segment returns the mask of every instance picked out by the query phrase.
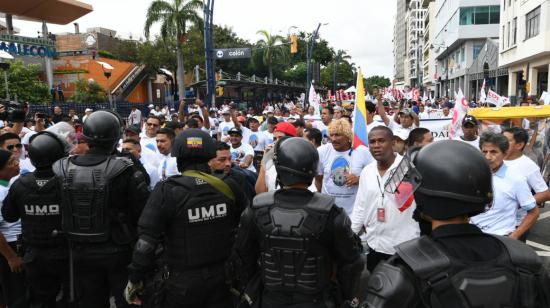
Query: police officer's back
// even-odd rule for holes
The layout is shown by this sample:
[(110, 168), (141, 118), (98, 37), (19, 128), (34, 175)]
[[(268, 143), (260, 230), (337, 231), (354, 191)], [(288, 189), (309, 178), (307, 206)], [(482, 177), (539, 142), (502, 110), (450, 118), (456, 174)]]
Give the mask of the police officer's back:
[(208, 161), (216, 156), (216, 147), (213, 139), (206, 133), (198, 129), (187, 129), (176, 137), (172, 150), (172, 155), (177, 158), (178, 169), (183, 175), (170, 177), (165, 181), (158, 183), (151, 195), (139, 221), (139, 239), (134, 250), (128, 285), (125, 294), (128, 302), (135, 302), (139, 296), (141, 286), (146, 274), (155, 268), (155, 251), (159, 242), (164, 241), (164, 260), (168, 268), (163, 307), (231, 307), (231, 299), (225, 275), (224, 265), (229, 256), (241, 212), (248, 204), (248, 200), (240, 190), (238, 184), (227, 177), (223, 180), (211, 175)]
[(54, 162), (68, 155), (70, 147), (64, 140), (51, 132), (43, 131), (31, 137), (28, 152), (30, 159), (36, 170), (20, 176), (11, 186), (8, 194), (3, 202), (2, 214), (7, 222), (15, 222), (21, 218), (23, 242), (25, 249), (23, 258), (25, 266), (25, 274), (29, 289), (29, 302), (32, 307), (55, 307), (56, 296), (68, 280), (67, 261), (68, 252), (65, 237), (55, 235), (61, 228), (61, 196), (52, 167)]
[[(411, 160), (404, 159), (406, 177), (394, 173), (395, 187), (413, 187), (415, 200), (421, 213), (432, 220), (432, 234), (396, 246), (397, 254), (379, 265), (369, 279), (367, 297), (363, 308), (404, 307), (536, 307), (549, 307), (549, 277), (539, 258), (532, 249), (517, 240), (485, 234), (474, 225), (469, 224), (469, 217), (483, 212), (492, 201), (492, 175), (488, 164), (477, 149), (458, 141), (440, 141), (411, 153)], [(452, 164), (440, 163), (453, 160)]]
[(75, 256), (75, 272), (76, 296), (79, 307), (108, 307), (109, 297), (114, 296), (117, 307), (124, 307), (126, 304), (122, 297), (127, 275), (126, 265), (130, 264), (132, 247), (137, 237), (136, 230), (137, 221), (149, 194), (143, 174), (126, 158), (113, 155), (121, 135), (121, 122), (119, 117), (110, 111), (100, 110), (91, 114), (84, 123), (83, 134), (87, 141), (90, 149), (86, 154), (62, 159), (54, 165), (54, 171), (59, 178), (62, 186), (62, 201), (63, 233), (72, 243)]
[[(303, 138), (289, 138), (278, 141), (274, 149), (274, 162), (282, 189), (257, 195), (251, 208), (247, 209), (243, 215), (235, 246), (235, 250), (239, 259), (237, 263), (242, 265), (239, 272), (243, 273), (242, 282), (248, 286), (245, 291), (250, 298), (258, 298), (255, 303), (259, 307), (332, 307), (338, 299), (351, 301), (356, 297), (354, 293), (358, 278), (363, 268), (363, 262), (360, 256), (361, 246), (359, 238), (351, 231), (349, 218), (344, 211), (336, 206), (332, 197), (310, 192), (308, 188), (316, 173), (319, 157), (316, 149)], [(331, 282), (335, 276), (337, 283)]]

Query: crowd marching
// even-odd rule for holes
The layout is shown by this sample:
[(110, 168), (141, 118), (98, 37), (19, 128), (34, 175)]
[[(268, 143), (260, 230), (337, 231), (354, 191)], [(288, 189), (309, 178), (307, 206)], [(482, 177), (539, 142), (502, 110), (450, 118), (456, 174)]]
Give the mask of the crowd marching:
[[(176, 110), (167, 106), (151, 105), (145, 111), (133, 106), (127, 118), (110, 111), (88, 109), (81, 115), (70, 109), (66, 115), (60, 106), (53, 107), (51, 114), (29, 114), (28, 104), (4, 103), (0, 109), (0, 194), (2, 201), (0, 221), (0, 307), (108, 307), (110, 298), (118, 308), (141, 304), (146, 307), (226, 307), (255, 304), (258, 285), (262, 285), (262, 307), (330, 307), (328, 301), (342, 307), (356, 307), (366, 300), (363, 307), (399, 307), (377, 304), (376, 296), (384, 297), (371, 282), (365, 287), (363, 267), (371, 273), (392, 262), (394, 254), (403, 252), (399, 245), (432, 233), (432, 219), (450, 218), (437, 212), (430, 214), (427, 200), (387, 189), (400, 169), (410, 160), (409, 153), (432, 144), (453, 150), (457, 142), (434, 142), (434, 134), (421, 124), (424, 119), (452, 118), (455, 107), (449, 98), (394, 101), (380, 91), (365, 101), (367, 142), (358, 142), (354, 132), (355, 101), (326, 100), (315, 106), (289, 98), (249, 106), (228, 101), (209, 108), (202, 100), (182, 100)], [(456, 160), (431, 161), (439, 166), (471, 164), (482, 156), (491, 173), (490, 206), (468, 212), (467, 222), (484, 232), (525, 242), (545, 203), (550, 200), (548, 181), (550, 136), (548, 120), (543, 118), (487, 123), (465, 114), (451, 138), (470, 148), (456, 147)], [(520, 106), (539, 105), (538, 100), (528, 97)], [(262, 205), (279, 204), (278, 210), (264, 211)], [(289, 242), (288, 235), (315, 240)], [(292, 211), (292, 206), (304, 207), (300, 215)], [(535, 302), (520, 307), (541, 307)], [(438, 174), (421, 174), (425, 180)], [(272, 194), (286, 187), (286, 194)], [(478, 108), (474, 101), (467, 108)], [(331, 257), (321, 258), (325, 251)], [(307, 254), (297, 253), (306, 248)]]

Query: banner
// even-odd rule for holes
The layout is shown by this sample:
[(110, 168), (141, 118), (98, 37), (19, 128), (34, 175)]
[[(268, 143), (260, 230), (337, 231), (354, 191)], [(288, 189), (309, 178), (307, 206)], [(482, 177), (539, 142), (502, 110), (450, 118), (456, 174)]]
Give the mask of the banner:
[(443, 118), (441, 119), (426, 119), (420, 120), (419, 126), (430, 130), (435, 141), (444, 140), (450, 140), (450, 130), (452, 118)]

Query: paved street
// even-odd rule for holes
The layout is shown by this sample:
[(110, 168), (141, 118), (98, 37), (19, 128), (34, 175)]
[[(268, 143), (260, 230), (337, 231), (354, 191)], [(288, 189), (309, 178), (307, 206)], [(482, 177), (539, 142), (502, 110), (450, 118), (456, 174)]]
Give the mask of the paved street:
[(546, 266), (550, 269), (550, 206), (546, 204), (546, 208), (541, 209), (541, 214), (536, 224), (532, 229), (528, 239), (527, 243), (536, 250), (538, 254), (542, 257), (544, 261)]

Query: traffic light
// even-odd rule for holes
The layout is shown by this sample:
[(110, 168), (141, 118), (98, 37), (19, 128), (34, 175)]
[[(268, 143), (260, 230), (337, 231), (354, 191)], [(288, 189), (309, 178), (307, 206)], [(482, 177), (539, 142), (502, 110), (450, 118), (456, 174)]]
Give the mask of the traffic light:
[(296, 34), (292, 34), (290, 37), (291, 45), (291, 53), (294, 54), (298, 52), (298, 41), (297, 36)]
[(223, 87), (219, 86), (216, 89), (217, 96), (219, 97), (223, 96), (223, 91), (224, 91)]

